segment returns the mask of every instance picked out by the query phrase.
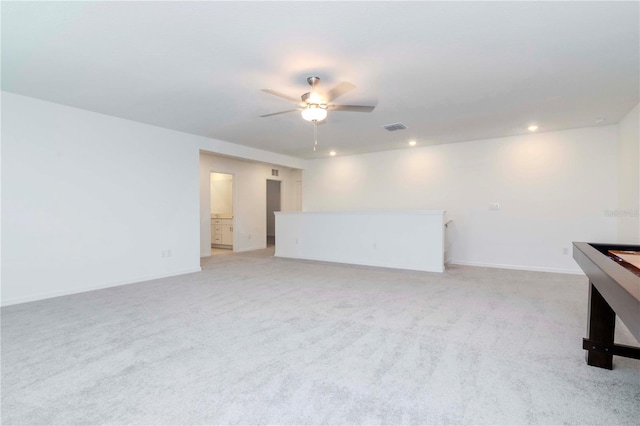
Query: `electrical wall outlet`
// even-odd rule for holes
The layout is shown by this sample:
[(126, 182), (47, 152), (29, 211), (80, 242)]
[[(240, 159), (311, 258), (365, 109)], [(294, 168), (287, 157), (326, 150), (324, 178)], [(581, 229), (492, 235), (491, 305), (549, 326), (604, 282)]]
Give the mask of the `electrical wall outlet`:
[(565, 247), (562, 250), (563, 255), (569, 255), (569, 248)]
[(489, 210), (500, 210), (500, 204), (498, 203), (489, 203)]

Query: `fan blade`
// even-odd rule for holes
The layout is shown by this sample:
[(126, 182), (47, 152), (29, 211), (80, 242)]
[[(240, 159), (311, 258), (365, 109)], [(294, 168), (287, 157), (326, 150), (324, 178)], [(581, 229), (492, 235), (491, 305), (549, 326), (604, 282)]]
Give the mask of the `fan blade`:
[(270, 116), (282, 114), (297, 111), (299, 111), (299, 109), (293, 109), (291, 110), (281, 111), (279, 112), (262, 115), (259, 117), (268, 117)]
[(270, 89), (261, 89), (262, 91), (291, 101), (296, 103), (300, 103), (301, 101), (300, 99), (292, 97)]
[(342, 82), (332, 89), (327, 93), (327, 103), (341, 96), (350, 91), (356, 87), (354, 84), (347, 82)]
[(342, 111), (363, 112), (371, 112), (374, 110), (375, 106), (352, 105), (330, 105), (329, 104), (328, 109), (336, 111)]

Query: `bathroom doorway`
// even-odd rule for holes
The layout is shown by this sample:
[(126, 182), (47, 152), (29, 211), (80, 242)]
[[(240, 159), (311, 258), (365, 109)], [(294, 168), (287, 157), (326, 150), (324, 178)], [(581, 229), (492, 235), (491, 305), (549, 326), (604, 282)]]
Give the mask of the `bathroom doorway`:
[(216, 255), (228, 253), (233, 250), (234, 231), (233, 194), (233, 175), (224, 173), (210, 172), (210, 206), (211, 228), (211, 254)]
[(266, 189), (266, 231), (267, 229), (266, 237), (266, 243), (267, 247), (275, 246), (275, 217), (274, 212), (281, 211), (281, 181), (273, 180), (268, 179)]

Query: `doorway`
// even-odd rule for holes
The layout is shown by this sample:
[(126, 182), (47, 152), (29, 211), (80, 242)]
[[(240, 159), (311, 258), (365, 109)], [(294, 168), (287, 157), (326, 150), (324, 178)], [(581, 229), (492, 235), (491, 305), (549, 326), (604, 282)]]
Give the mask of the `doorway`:
[(268, 179), (266, 189), (266, 231), (266, 243), (267, 247), (275, 246), (275, 217), (274, 212), (281, 211), (281, 181), (273, 180)]
[(211, 229), (211, 254), (216, 255), (228, 253), (233, 250), (233, 175), (229, 174), (214, 172), (210, 172), (210, 207)]

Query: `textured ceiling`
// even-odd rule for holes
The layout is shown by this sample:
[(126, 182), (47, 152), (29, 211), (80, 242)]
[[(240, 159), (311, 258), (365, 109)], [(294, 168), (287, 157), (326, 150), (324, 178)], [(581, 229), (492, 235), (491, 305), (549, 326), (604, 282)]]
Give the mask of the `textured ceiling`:
[[(533, 121), (546, 131), (615, 123), (639, 101), (640, 49), (639, 2), (146, 2), (2, 2), (2, 90), (150, 124), (303, 158), (325, 157), (331, 148), (342, 154), (404, 148), (412, 138), (419, 146), (521, 134)], [(313, 127), (296, 112), (264, 118), (258, 116), (295, 107), (292, 103), (259, 90), (266, 87), (297, 97), (307, 91), (307, 76), (321, 76), (321, 88), (328, 89), (345, 80), (358, 86), (335, 102), (377, 105), (373, 113), (332, 112), (318, 129), (319, 151), (313, 153)], [(400, 121), (407, 125), (407, 130), (387, 132), (380, 126)]]

